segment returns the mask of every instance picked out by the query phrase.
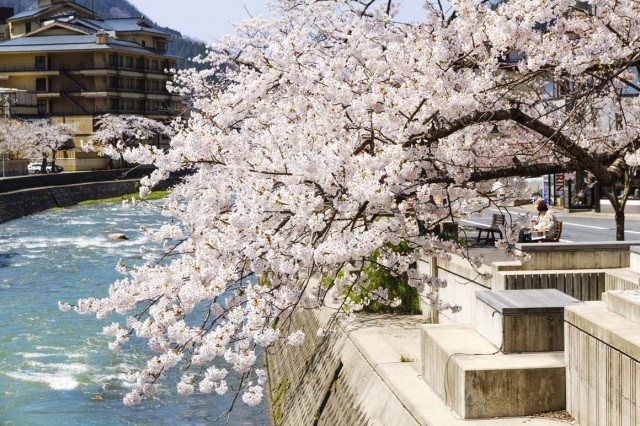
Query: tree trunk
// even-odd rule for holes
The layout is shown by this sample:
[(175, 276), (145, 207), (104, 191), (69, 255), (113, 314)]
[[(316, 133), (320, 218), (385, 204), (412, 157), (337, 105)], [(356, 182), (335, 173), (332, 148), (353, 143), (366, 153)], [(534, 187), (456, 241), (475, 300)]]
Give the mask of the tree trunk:
[(616, 231), (616, 240), (619, 241), (624, 241), (625, 239), (625, 217), (624, 210), (620, 211), (615, 211)]
[(56, 162), (55, 164), (56, 159), (56, 155), (57, 151), (56, 150), (52, 150), (52, 156), (51, 169), (52, 173), (57, 173), (56, 168)]
[(47, 173), (46, 169), (47, 161), (47, 157), (43, 155), (41, 165), (41, 171), (40, 169), (41, 174), (45, 174)]
[(611, 203), (612, 207), (614, 211), (616, 226), (616, 241), (625, 241), (625, 215), (624, 210), (626, 202), (628, 195), (627, 191), (624, 191), (621, 199), (618, 198), (615, 183), (612, 187), (608, 188), (602, 188), (603, 192), (606, 197)]

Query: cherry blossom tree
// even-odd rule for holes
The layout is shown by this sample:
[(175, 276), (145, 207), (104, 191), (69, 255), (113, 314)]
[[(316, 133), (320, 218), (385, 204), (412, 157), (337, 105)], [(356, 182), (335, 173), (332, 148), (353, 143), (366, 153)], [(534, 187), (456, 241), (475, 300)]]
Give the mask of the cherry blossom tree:
[(46, 173), (47, 163), (49, 158), (51, 159), (51, 169), (55, 174), (55, 167), (56, 155), (58, 151), (67, 145), (72, 138), (76, 128), (72, 125), (61, 123), (57, 123), (47, 119), (39, 119), (35, 120), (25, 120), (19, 124), (22, 136), (21, 143), (30, 158), (41, 158), (41, 173)]
[(5, 178), (5, 167), (4, 169), (5, 160), (10, 159), (15, 159), (20, 158), (23, 153), (21, 143), (23, 136), (20, 131), (22, 129), (18, 126), (18, 122), (9, 118), (0, 118), (0, 161), (2, 161), (2, 172), (1, 176)]
[(169, 126), (159, 121), (144, 117), (133, 115), (118, 115), (106, 114), (97, 118), (96, 123), (97, 130), (93, 134), (90, 141), (86, 146), (87, 149), (96, 149), (102, 154), (110, 156), (120, 160), (123, 166), (126, 166), (125, 152), (127, 154), (142, 144), (162, 135), (167, 136), (173, 135), (173, 129)]
[(9, 153), (13, 156), (17, 157), (23, 149), (21, 142), (25, 136), (21, 134), (21, 128), (19, 125), (18, 121), (7, 118), (0, 118), (0, 152)]
[[(585, 169), (599, 182), (616, 211), (619, 237), (623, 237), (624, 218), (615, 183), (640, 162), (637, 64), (640, 59), (640, 4), (636, 1), (512, 0), (501, 4), (456, 0), (449, 11), (441, 2), (427, 3), (418, 23), (396, 22), (397, 4), (391, 1), (339, 0), (273, 0), (273, 18), (254, 18), (239, 25), (237, 35), (224, 37), (201, 61), (209, 70), (180, 72), (170, 88), (190, 101), (191, 113), (186, 123), (179, 122), (168, 152), (115, 144), (135, 162), (153, 164), (159, 169), (142, 183), (148, 188), (174, 171), (189, 169), (194, 172), (174, 188), (163, 209), (179, 220), (149, 234), (164, 246), (164, 253), (152, 256), (143, 266), (120, 265), (124, 276), (110, 287), (108, 297), (79, 300), (75, 310), (105, 318), (113, 312), (127, 317), (126, 323), (109, 325), (104, 332), (113, 337), (112, 349), (120, 349), (133, 336), (147, 340), (152, 355), (124, 402), (133, 405), (152, 395), (168, 369), (185, 370), (176, 390), (182, 394), (238, 391), (248, 405), (261, 401), (266, 374), (256, 364), (262, 352), (279, 340), (300, 346), (306, 335), (290, 327), (289, 317), (297, 310), (327, 307), (348, 316), (363, 306), (347, 296), (366, 288), (365, 269), (373, 264), (397, 275), (406, 274), (409, 283), (440, 309), (456, 309), (437, 300), (437, 289), (445, 283), (411, 267), (423, 255), (444, 257), (467, 252), (456, 243), (439, 239), (432, 231), (440, 222), (467, 218), (526, 195), (523, 176)], [(507, 249), (527, 220), (514, 220), (498, 246)], [(394, 304), (382, 288), (369, 292), (370, 300)], [(497, 178), (505, 185), (498, 198), (488, 196)], [(231, 64), (222, 76), (215, 71), (224, 64)], [(501, 138), (492, 136), (493, 126), (500, 126)]]

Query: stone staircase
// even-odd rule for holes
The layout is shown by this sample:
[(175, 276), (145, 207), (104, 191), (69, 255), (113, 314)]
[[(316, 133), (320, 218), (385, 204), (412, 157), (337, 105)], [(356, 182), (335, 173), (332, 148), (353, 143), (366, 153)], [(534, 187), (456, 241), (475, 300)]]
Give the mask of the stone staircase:
[(477, 323), (473, 325), (426, 325), (421, 327), (422, 374), (425, 381), (461, 418), (468, 419), (527, 416), (539, 413), (564, 410), (566, 406), (566, 389), (564, 347), (564, 306), (583, 303), (555, 289), (532, 290), (480, 291), (476, 293), (476, 311)]
[(566, 311), (567, 379), (567, 411), (582, 425), (631, 425), (640, 424), (640, 292), (636, 290), (613, 290), (604, 294), (602, 302), (589, 302), (582, 306), (568, 307)]

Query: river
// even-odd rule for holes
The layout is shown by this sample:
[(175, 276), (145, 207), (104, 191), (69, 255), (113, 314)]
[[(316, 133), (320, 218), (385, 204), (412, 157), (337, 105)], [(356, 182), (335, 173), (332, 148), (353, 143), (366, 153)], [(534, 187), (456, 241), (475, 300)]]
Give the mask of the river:
[[(124, 211), (119, 205), (104, 203), (46, 212), (0, 225), (0, 425), (32, 425), (212, 425), (206, 418), (215, 419), (228, 406), (229, 400), (210, 395), (178, 396), (174, 386), (163, 385), (155, 398), (130, 409), (121, 403), (127, 387), (121, 384), (125, 372), (143, 364), (148, 353), (143, 342), (134, 343), (133, 351), (114, 353), (107, 349), (108, 339), (101, 335), (102, 327), (120, 319), (114, 316), (102, 322), (93, 317), (58, 311), (58, 300), (74, 302), (80, 297), (105, 297), (109, 285), (120, 276), (114, 268), (121, 257), (127, 263), (141, 262), (139, 248), (148, 242), (140, 231), (140, 226), (153, 227), (168, 220), (157, 211), (139, 208)], [(230, 421), (232, 425), (269, 425), (267, 405), (264, 401), (256, 410), (242, 405), (235, 408)], [(123, 232), (131, 239), (127, 241), (109, 241), (108, 233)]]

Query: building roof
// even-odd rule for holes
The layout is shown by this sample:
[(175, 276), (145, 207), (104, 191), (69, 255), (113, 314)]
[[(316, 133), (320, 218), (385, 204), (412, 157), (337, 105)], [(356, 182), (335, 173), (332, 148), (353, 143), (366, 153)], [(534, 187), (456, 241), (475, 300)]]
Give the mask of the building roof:
[(95, 16), (95, 12), (91, 10), (80, 5), (70, 1), (59, 3), (55, 3), (47, 6), (31, 8), (12, 16), (7, 19), (7, 21), (13, 21), (26, 19), (35, 17), (48, 11), (55, 11), (55, 10), (65, 6), (70, 6), (78, 10), (86, 12), (92, 16)]
[(49, 6), (45, 7), (40, 7), (29, 9), (14, 15), (8, 18), (9, 22), (11, 20), (17, 20), (37, 15), (41, 12), (45, 11), (47, 9), (51, 7)]
[[(111, 50), (128, 51), (141, 54), (158, 54), (154, 51), (143, 47), (136, 43), (120, 39), (110, 38), (108, 44), (100, 44), (96, 43), (96, 36), (92, 34), (90, 35), (67, 35), (45, 36), (22, 37), (13, 39), (0, 43), (0, 54), (5, 53), (35, 52), (46, 51), (51, 52), (97, 50)], [(179, 58), (176, 56), (163, 54), (164, 57)]]
[(172, 35), (151, 26), (143, 25), (142, 24), (149, 24), (144, 17), (135, 17), (131, 18), (99, 19), (77, 18), (72, 21), (73, 23), (77, 23), (93, 27), (97, 30), (102, 29), (106, 31), (127, 32), (146, 32), (169, 37)]

